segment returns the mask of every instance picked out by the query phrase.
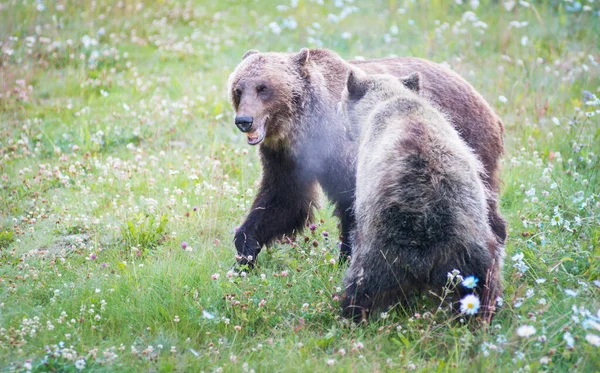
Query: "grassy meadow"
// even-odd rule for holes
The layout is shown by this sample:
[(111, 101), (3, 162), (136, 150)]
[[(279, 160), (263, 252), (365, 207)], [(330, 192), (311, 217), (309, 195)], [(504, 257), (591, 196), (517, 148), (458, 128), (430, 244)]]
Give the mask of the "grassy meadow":
[[(0, 372), (169, 372), (307, 372), (320, 371), (355, 372), (411, 371), (424, 372), (534, 372), (599, 371), (600, 363), (600, 1), (475, 1), (409, 0), (179, 1), (30, 1), (0, 1)], [(317, 227), (298, 236), (297, 244), (278, 243), (262, 253), (254, 271), (231, 272), (235, 251), (232, 240), (235, 227), (242, 222), (256, 192), (261, 169), (256, 152), (235, 127), (226, 91), (226, 80), (246, 50), (296, 51), (305, 46), (330, 48), (347, 59), (413, 55), (445, 64), (472, 82), (504, 120), (506, 153), (503, 159), (501, 208), (510, 227), (504, 271), (503, 305), (490, 326), (451, 313), (432, 300), (418, 299), (409, 307), (375, 315), (368, 325), (356, 326), (338, 317), (344, 266), (337, 266), (337, 220), (326, 200), (317, 215)]]

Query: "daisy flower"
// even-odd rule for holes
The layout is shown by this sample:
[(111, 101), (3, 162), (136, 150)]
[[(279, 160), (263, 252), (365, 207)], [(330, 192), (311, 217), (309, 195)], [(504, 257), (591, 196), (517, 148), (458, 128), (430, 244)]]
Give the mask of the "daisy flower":
[(468, 315), (475, 315), (478, 311), (480, 307), (480, 302), (479, 298), (475, 295), (471, 294), (469, 294), (460, 300), (460, 311)]

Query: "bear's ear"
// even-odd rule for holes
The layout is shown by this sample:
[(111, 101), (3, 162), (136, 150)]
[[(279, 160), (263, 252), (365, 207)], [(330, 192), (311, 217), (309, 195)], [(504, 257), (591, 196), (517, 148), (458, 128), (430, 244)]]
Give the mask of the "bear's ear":
[(421, 78), (419, 73), (418, 72), (414, 72), (409, 75), (401, 78), (400, 79), (404, 86), (410, 90), (418, 94), (421, 90)]
[(366, 81), (363, 78), (363, 73), (355, 71), (351, 69), (348, 73), (346, 83), (349, 95), (353, 100), (357, 100), (361, 98), (366, 94), (368, 86)]
[(252, 50), (248, 50), (242, 57), (242, 60), (246, 59), (248, 56), (259, 53), (259, 51), (254, 49), (250, 49)]
[(293, 56), (293, 60), (299, 67), (305, 66), (308, 61), (310, 57), (310, 52), (308, 48), (302, 48), (297, 54)]

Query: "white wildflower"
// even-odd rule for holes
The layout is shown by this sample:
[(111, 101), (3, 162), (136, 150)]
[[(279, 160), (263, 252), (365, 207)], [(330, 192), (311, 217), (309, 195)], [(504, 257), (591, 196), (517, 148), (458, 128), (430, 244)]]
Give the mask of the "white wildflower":
[(586, 341), (596, 347), (600, 347), (600, 336), (593, 334), (587, 334), (585, 337)]
[(536, 331), (535, 327), (528, 325), (523, 325), (516, 329), (516, 332), (519, 337), (527, 338), (535, 334), (537, 332)]

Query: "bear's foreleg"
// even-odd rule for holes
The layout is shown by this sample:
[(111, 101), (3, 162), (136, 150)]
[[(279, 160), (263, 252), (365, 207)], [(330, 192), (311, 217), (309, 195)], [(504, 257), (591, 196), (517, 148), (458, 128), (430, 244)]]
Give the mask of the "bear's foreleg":
[(234, 237), (234, 242), (237, 250), (239, 263), (253, 265), (263, 245), (268, 245), (274, 240), (286, 234), (290, 235), (303, 229), (307, 222), (312, 221), (312, 213), (317, 201), (316, 182), (303, 182), (285, 170), (269, 168), (264, 165), (263, 177), (258, 194), (245, 221), (237, 230)]
[(352, 320), (357, 323), (363, 322), (367, 321), (373, 305), (370, 295), (364, 292), (355, 280), (350, 280), (346, 287), (346, 291), (342, 298), (341, 306), (342, 310), (342, 316)]
[(399, 303), (405, 304), (419, 287), (406, 270), (400, 266), (390, 262), (374, 250), (363, 250), (361, 254), (356, 252), (345, 278), (345, 292), (341, 304), (343, 317), (352, 319), (356, 322), (365, 322), (373, 311), (378, 309), (385, 310)]

